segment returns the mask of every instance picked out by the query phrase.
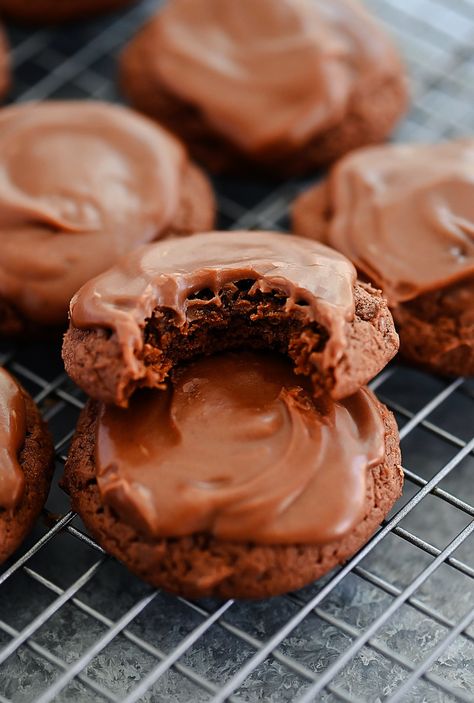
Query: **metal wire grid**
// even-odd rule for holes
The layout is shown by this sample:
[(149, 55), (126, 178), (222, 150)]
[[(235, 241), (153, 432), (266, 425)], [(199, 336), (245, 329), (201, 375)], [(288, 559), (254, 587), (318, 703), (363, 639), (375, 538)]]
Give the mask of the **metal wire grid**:
[[(344, 566), (301, 592), (259, 603), (189, 601), (150, 590), (109, 557), (84, 532), (78, 518), (68, 510), (67, 500), (54, 486), (43, 520), (16, 559), (3, 566), (0, 576), (0, 703), (12, 701), (249, 701), (474, 701), (474, 560), (473, 556), (474, 504), (474, 385), (462, 379), (445, 381), (393, 364), (371, 384), (395, 413), (400, 424), (406, 479), (404, 498), (374, 538)], [(403, 139), (428, 140), (468, 133), (474, 127), (474, 2), (470, 0), (370, 0), (369, 5), (387, 24), (403, 48), (413, 79), (414, 108), (397, 135)], [(114, 82), (114, 55), (155, 5), (146, 2), (127, 12), (68, 30), (28, 32), (10, 27), (16, 76), (13, 99), (86, 98), (119, 99)], [(37, 344), (27, 348), (0, 345), (0, 359), (33, 393), (54, 433), (59, 478), (83, 397), (62, 371), (58, 343)], [(294, 181), (278, 187), (223, 179), (216, 183), (222, 227), (287, 228), (288, 204), (303, 185)]]

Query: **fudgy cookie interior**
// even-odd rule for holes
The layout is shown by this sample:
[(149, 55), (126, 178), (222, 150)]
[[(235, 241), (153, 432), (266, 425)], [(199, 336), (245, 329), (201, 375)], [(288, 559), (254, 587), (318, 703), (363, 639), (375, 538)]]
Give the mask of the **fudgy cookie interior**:
[[(147, 323), (145, 330), (145, 345), (152, 361), (154, 348), (159, 350), (157, 361), (165, 372), (179, 363), (196, 357), (202, 354), (208, 354), (227, 349), (238, 349), (244, 347), (269, 349), (289, 354), (296, 364), (297, 369), (307, 373), (308, 355), (322, 351), (328, 338), (328, 332), (315, 322), (309, 323), (303, 312), (296, 307), (290, 311), (285, 310), (286, 296), (275, 291), (268, 293), (258, 291), (249, 296), (254, 280), (242, 280), (226, 286), (216, 295), (210, 290), (202, 290), (192, 296), (195, 300), (212, 301), (205, 306), (197, 306), (189, 310), (184, 329), (176, 326), (174, 316), (167, 311), (157, 309)], [(321, 388), (329, 382), (315, 373), (314, 383)], [(297, 306), (304, 308), (306, 303), (302, 300), (297, 302)]]
[(133, 374), (124, 362), (121, 347), (115, 334), (106, 329), (86, 330), (71, 327), (64, 339), (63, 356), (68, 373), (90, 396), (123, 406), (137, 387), (155, 387), (165, 380), (171, 369), (180, 363), (207, 354), (233, 349), (267, 349), (289, 355), (294, 363), (296, 372), (310, 376), (316, 395), (327, 391), (340, 398), (350, 395), (367, 382), (391, 359), (398, 347), (398, 339), (393, 330), (393, 321), (379, 292), (367, 285), (357, 284), (354, 290), (355, 304), (355, 319), (347, 325), (348, 346), (336, 367), (326, 368), (323, 363), (324, 350), (329, 338), (327, 330), (316, 322), (307, 320), (305, 300), (298, 301), (288, 310), (286, 306), (287, 296), (277, 291), (264, 292), (251, 290), (254, 280), (241, 280), (224, 286), (217, 294), (207, 289), (193, 294), (193, 305), (188, 306), (186, 320), (183, 325), (170, 310), (157, 307), (145, 322), (143, 333), (144, 345), (137, 362), (140, 368), (139, 374)]

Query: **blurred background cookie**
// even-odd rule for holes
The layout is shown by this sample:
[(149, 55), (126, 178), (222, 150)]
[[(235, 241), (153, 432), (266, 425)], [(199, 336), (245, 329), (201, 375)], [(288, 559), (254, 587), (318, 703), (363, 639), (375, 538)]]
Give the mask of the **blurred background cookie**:
[(325, 242), (345, 254), (355, 264), (361, 275), (383, 290), (393, 313), (401, 339), (401, 352), (406, 358), (435, 372), (451, 375), (474, 375), (474, 139), (465, 139), (434, 145), (391, 145), (362, 149), (347, 156), (334, 166), (328, 178), (307, 191), (294, 203), (293, 226), (297, 234)]
[(406, 108), (407, 94), (403, 67), (391, 40), (357, 0), (280, 0), (238, 0), (171, 0), (133, 39), (122, 55), (121, 76), (123, 90), (134, 106), (162, 122), (187, 142), (194, 156), (215, 171), (235, 171), (265, 169), (273, 175), (298, 174), (328, 163), (356, 146), (384, 140)]
[(213, 193), (206, 177), (188, 158), (185, 150), (173, 136), (151, 121), (127, 108), (99, 102), (50, 102), (7, 107), (0, 111), (0, 220), (1, 246), (0, 269), (0, 336), (23, 334), (35, 327), (55, 326), (66, 323), (69, 301), (78, 288), (89, 279), (112, 265), (119, 256), (143, 243), (169, 236), (185, 235), (212, 226), (215, 212)]

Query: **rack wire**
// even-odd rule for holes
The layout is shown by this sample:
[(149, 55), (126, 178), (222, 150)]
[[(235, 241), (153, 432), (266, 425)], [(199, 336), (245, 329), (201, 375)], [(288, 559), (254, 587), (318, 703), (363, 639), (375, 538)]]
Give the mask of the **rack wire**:
[[(133, 577), (90, 539), (55, 483), (43, 517), (20, 552), (0, 569), (0, 703), (67, 701), (155, 702), (252, 701), (443, 702), (474, 700), (474, 384), (467, 379), (443, 380), (394, 363), (371, 384), (381, 399), (395, 412), (400, 427), (406, 479), (404, 495), (376, 535), (347, 564), (299, 592), (257, 603), (206, 600), (193, 602), (153, 590)], [(474, 125), (474, 0), (369, 0), (368, 5), (384, 22), (400, 44), (412, 74), (413, 109), (396, 134), (397, 139), (429, 141), (470, 133)], [(9, 26), (15, 77), (12, 99), (79, 98), (120, 99), (115, 80), (117, 53), (157, 4), (146, 1), (124, 12), (72, 28), (27, 30)], [(16, 375), (34, 396), (54, 432), (58, 479), (84, 397), (64, 375), (57, 341), (26, 346), (0, 345), (0, 362)], [(294, 181), (276, 185), (221, 179), (216, 182), (221, 227), (287, 229), (288, 205), (305, 184)]]

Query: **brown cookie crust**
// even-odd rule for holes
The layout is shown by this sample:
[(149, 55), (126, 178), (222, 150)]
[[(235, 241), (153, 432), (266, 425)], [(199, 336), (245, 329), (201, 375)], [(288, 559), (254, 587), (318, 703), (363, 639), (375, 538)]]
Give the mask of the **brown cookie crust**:
[[(391, 309), (400, 338), (400, 353), (408, 361), (435, 373), (450, 376), (474, 376), (474, 279), (468, 279), (452, 286), (421, 295), (410, 301), (397, 305)], [(307, 190), (295, 200), (292, 211), (293, 230), (295, 234), (320, 241), (325, 242), (328, 223), (332, 215), (327, 199), (325, 181)]]
[(4, 562), (19, 546), (32, 528), (43, 507), (48, 495), (53, 469), (53, 446), (52, 439), (35, 403), (25, 391), (26, 408), (27, 432), (23, 448), (20, 453), (20, 464), (26, 479), (24, 495), (19, 505), (12, 512), (0, 509), (0, 564)]
[(151, 23), (138, 33), (123, 52), (120, 63), (120, 82), (124, 93), (135, 108), (156, 119), (181, 138), (188, 146), (194, 158), (216, 173), (253, 173), (257, 171), (274, 176), (288, 177), (301, 174), (329, 164), (347, 152), (360, 146), (383, 142), (407, 108), (408, 96), (406, 82), (401, 69), (399, 74), (383, 81), (362, 85), (352, 97), (346, 115), (341, 123), (315, 136), (292, 154), (283, 156), (268, 152), (259, 154), (255, 159), (246, 156), (228, 140), (216, 132), (197, 108), (171, 93), (161, 82), (153, 68), (154, 43)]
[(174, 219), (164, 236), (185, 235), (205, 231), (212, 230), (214, 226), (216, 217), (216, 202), (214, 192), (210, 181), (204, 172), (197, 166), (189, 161), (183, 177), (182, 190), (179, 205)]
[(319, 241), (325, 241), (327, 228), (332, 215), (326, 180), (323, 180), (301, 193), (294, 201), (291, 209), (292, 227), (292, 231), (301, 236)]
[(335, 398), (347, 397), (371, 380), (395, 354), (398, 348), (398, 340), (390, 313), (380, 293), (369, 285), (357, 283), (354, 290), (356, 311), (354, 320), (346, 326), (347, 349), (335, 368), (322, 369), (322, 351), (327, 340), (326, 330), (314, 323), (309, 323), (302, 309), (285, 310), (286, 297), (278, 292), (248, 294), (253, 282), (242, 281), (225, 287), (220, 291), (218, 303), (209, 303), (194, 307), (184, 326), (179, 326), (169, 311), (156, 307), (151, 318), (144, 322), (142, 350), (136, 354), (140, 371), (136, 375), (124, 362), (121, 349), (116, 336), (106, 329), (82, 330), (71, 326), (64, 339), (63, 354), (66, 369), (71, 378), (92, 397), (101, 401), (126, 406), (129, 397), (138, 387), (155, 387), (165, 380), (170, 370), (178, 363), (190, 360), (202, 354), (211, 354), (222, 350), (245, 348), (274, 350), (288, 355), (294, 360), (296, 371), (310, 376), (316, 393), (328, 392)]
[(409, 302), (400, 305), (391, 311), (400, 334), (401, 346), (401, 355), (409, 361), (435, 373), (450, 376), (474, 376), (474, 278), (448, 288), (422, 295)]
[[(201, 169), (190, 162), (187, 167), (184, 176), (180, 203), (174, 221), (167, 231), (161, 235), (159, 239), (175, 236), (184, 236), (201, 231), (211, 230), (215, 224), (216, 208), (215, 197), (210, 181)], [(34, 321), (27, 319), (17, 310), (12, 302), (5, 299), (0, 296), (0, 338), (25, 337), (38, 336), (42, 331)]]
[(38, 24), (57, 23), (83, 19), (91, 16), (116, 10), (136, 2), (138, 0), (63, 0), (59, 2), (55, 0), (0, 0), (0, 12), (17, 21)]
[(119, 519), (111, 509), (102, 503), (95, 476), (95, 436), (97, 404), (90, 400), (81, 414), (66, 464), (64, 484), (71, 497), (73, 508), (79, 513), (88, 529), (103, 548), (125, 564), (136, 575), (155, 586), (188, 598), (214, 597), (225, 598), (260, 598), (269, 597), (300, 588), (321, 576), (349, 558), (369, 539), (401, 494), (403, 481), (397, 426), (391, 412), (379, 402), (379, 406), (385, 429), (386, 461), (371, 470), (368, 485), (364, 518), (351, 533), (342, 539), (322, 546), (302, 544), (288, 545), (263, 545), (223, 541), (203, 533), (180, 538), (150, 539)]

